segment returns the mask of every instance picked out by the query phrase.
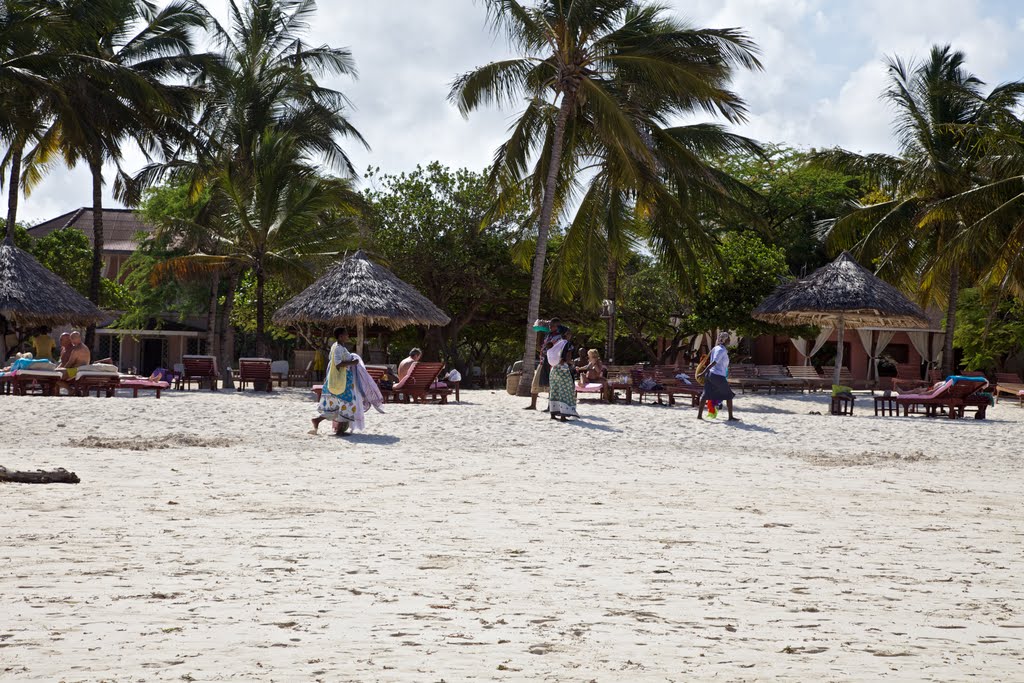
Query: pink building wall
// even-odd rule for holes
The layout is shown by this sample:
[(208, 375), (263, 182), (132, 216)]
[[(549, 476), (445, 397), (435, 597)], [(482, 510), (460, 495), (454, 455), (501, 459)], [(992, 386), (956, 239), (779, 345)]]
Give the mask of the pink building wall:
[[(762, 335), (752, 341), (751, 352), (753, 363), (763, 365), (775, 364), (800, 365), (804, 363), (804, 359), (787, 336)], [(859, 334), (854, 330), (845, 330), (844, 335), (844, 343), (849, 344), (848, 353), (844, 358), (843, 365), (849, 369), (855, 378), (862, 379), (868, 377), (869, 363), (869, 355), (861, 342)], [(898, 345), (906, 346), (906, 364), (920, 365), (922, 359), (905, 332), (897, 332), (887, 348)], [(837, 335), (834, 331), (828, 341), (835, 343)]]

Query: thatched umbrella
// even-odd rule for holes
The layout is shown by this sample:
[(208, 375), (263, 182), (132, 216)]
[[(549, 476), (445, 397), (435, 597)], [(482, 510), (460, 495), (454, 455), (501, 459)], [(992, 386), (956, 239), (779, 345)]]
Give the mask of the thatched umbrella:
[(17, 327), (49, 326), (54, 327), (64, 324), (87, 326), (98, 323), (106, 317), (102, 311), (40, 263), (31, 255), (9, 243), (0, 244), (0, 317)]
[(781, 325), (835, 325), (837, 329), (837, 356), (835, 366), (834, 383), (838, 384), (843, 357), (843, 342), (844, 328), (885, 326), (903, 328), (927, 328), (930, 323), (924, 311), (892, 286), (878, 278), (858, 263), (845, 251), (831, 263), (817, 270), (807, 277), (783, 284), (757, 307), (752, 314), (754, 318)]
[(284, 304), (273, 316), (273, 321), (280, 326), (310, 324), (327, 327), (341, 326), (358, 328), (357, 345), (358, 353), (362, 353), (364, 330), (366, 325), (378, 325), (392, 329), (413, 325), (442, 326), (448, 324), (450, 318), (427, 298), (382, 266), (372, 261), (360, 250), (345, 259), (301, 293)]

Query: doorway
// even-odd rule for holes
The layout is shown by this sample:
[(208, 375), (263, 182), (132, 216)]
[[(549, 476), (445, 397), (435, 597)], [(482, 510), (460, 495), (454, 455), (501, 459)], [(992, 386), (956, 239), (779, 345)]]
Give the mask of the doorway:
[(159, 338), (151, 338), (141, 340), (141, 352), (140, 373), (144, 376), (149, 376), (157, 367), (164, 367), (165, 356), (166, 340)]

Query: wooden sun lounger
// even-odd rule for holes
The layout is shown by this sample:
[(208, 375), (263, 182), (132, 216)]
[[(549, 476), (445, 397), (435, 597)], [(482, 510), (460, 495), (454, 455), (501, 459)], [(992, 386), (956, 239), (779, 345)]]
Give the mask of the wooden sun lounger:
[(997, 404), (1000, 396), (1005, 395), (1011, 396), (1017, 398), (1019, 406), (1024, 406), (1024, 383), (1016, 373), (996, 373), (996, 383), (994, 391)]
[(396, 400), (400, 397), (405, 404), (411, 401), (423, 403), (427, 401), (427, 395), (443, 404), (447, 403), (447, 398), (451, 391), (446, 387), (435, 386), (439, 374), (443, 368), (443, 363), (416, 361), (403, 381), (395, 384), (391, 391), (392, 397)]
[(38, 387), (40, 395), (49, 396), (58, 396), (58, 384), (63, 378), (63, 373), (57, 370), (19, 370), (8, 375), (9, 389), (16, 395), (24, 396), (32, 394), (34, 389)]
[[(854, 378), (851, 371), (843, 366), (840, 370), (840, 385), (849, 387), (860, 390), (868, 390), (873, 394), (877, 384), (877, 380), (863, 380)], [(830, 380), (834, 377), (834, 366), (823, 366), (822, 371), (823, 377)]]
[(807, 365), (789, 365), (787, 369), (791, 377), (804, 381), (809, 391), (831, 389), (831, 380), (822, 377), (813, 366)]
[(897, 410), (901, 405), (904, 409), (903, 416), (909, 416), (912, 408), (923, 407), (926, 415), (937, 416), (939, 409), (946, 408), (950, 419), (962, 417), (966, 406), (973, 406), (977, 408), (976, 419), (984, 419), (989, 398), (975, 395), (987, 386), (987, 381), (983, 378), (966, 378), (962, 377), (947, 382), (929, 392), (917, 394), (902, 394), (896, 398)]
[(79, 371), (69, 383), (70, 390), (77, 396), (84, 397), (94, 391), (97, 397), (103, 394), (108, 398), (113, 397), (120, 382), (120, 378), (118, 374), (111, 372), (101, 372)]
[(763, 389), (770, 391), (772, 387), (770, 382), (757, 376), (756, 367), (752, 365), (742, 364), (738, 364), (729, 366), (728, 383), (732, 387), (740, 389), (741, 393), (745, 393), (747, 390), (756, 391)]
[(239, 358), (239, 374), (237, 391), (243, 391), (247, 383), (252, 383), (255, 390), (258, 383), (263, 383), (264, 390), (268, 393), (273, 392), (273, 382), (271, 365), (272, 361), (268, 358)]
[(133, 398), (137, 398), (140, 390), (147, 390), (155, 392), (155, 398), (159, 399), (163, 390), (169, 388), (169, 383), (164, 381), (154, 381), (147, 378), (127, 375), (121, 376), (118, 388), (122, 389), (131, 390)]
[(758, 378), (769, 382), (769, 390), (773, 389), (777, 392), (781, 389), (797, 390), (802, 393), (810, 388), (807, 380), (796, 378), (791, 376), (785, 366), (781, 365), (757, 365), (756, 372)]
[(208, 382), (211, 390), (216, 391), (219, 378), (215, 356), (185, 355), (182, 359), (184, 370), (181, 380), (185, 384), (186, 390), (190, 388), (191, 382), (195, 381), (201, 389), (204, 382)]

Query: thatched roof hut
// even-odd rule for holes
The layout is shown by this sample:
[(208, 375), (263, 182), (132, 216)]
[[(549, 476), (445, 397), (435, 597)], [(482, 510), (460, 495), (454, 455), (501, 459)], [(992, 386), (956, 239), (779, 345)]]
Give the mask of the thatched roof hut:
[(832, 263), (817, 270), (807, 277), (781, 285), (754, 310), (753, 317), (769, 322), (784, 325), (819, 324), (833, 324), (841, 317), (847, 327), (867, 327), (884, 326), (904, 328), (928, 327), (929, 320), (925, 312), (895, 288), (877, 277), (856, 262), (845, 250)]
[(85, 326), (98, 323), (106, 317), (102, 311), (40, 263), (30, 254), (8, 243), (2, 243), (0, 247), (0, 315), (13, 325), (19, 327), (48, 326), (52, 327), (67, 324)]
[(273, 316), (274, 323), (282, 326), (308, 324), (329, 327), (343, 326), (356, 328), (362, 332), (363, 326), (376, 325), (395, 330), (410, 325), (442, 326), (448, 324), (450, 318), (427, 298), (387, 269), (369, 259), (360, 249), (346, 258), (301, 293), (284, 304)]
[(835, 325), (838, 330), (837, 354), (835, 378), (837, 384), (842, 363), (843, 327), (867, 327), (928, 328), (931, 322), (925, 312), (895, 288), (877, 277), (857, 263), (845, 250), (831, 263), (815, 271), (807, 277), (781, 285), (752, 312), (754, 318), (782, 325)]

